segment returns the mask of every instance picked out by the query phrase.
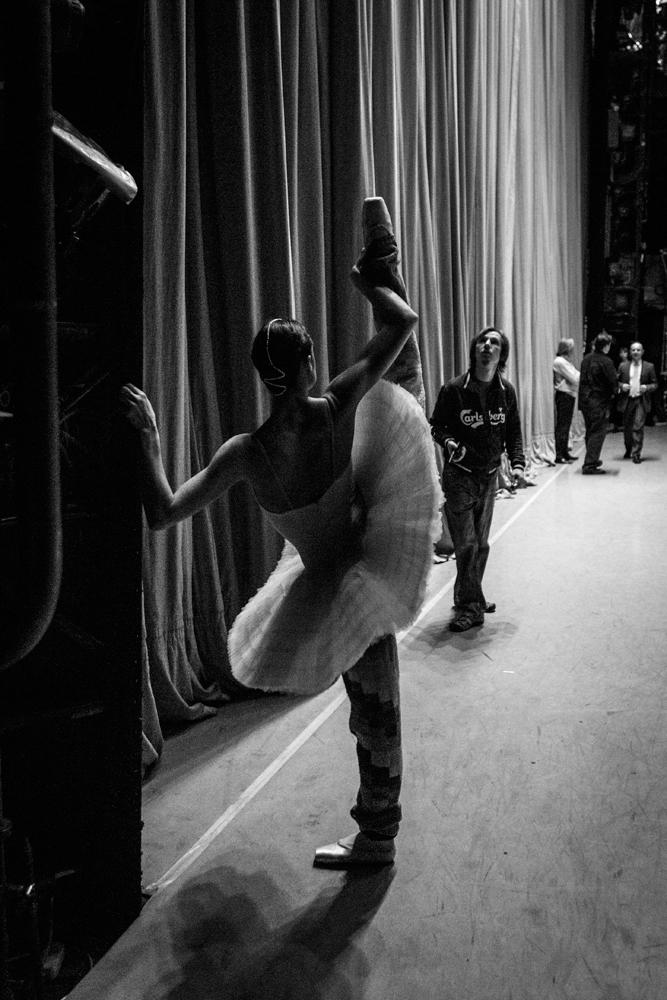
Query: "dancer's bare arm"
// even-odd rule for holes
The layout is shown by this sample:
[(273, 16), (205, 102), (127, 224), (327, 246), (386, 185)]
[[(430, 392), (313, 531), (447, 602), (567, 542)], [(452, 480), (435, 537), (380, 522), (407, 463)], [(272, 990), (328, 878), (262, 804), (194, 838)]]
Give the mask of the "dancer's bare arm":
[(165, 528), (192, 515), (206, 506), (237, 482), (248, 477), (248, 435), (238, 435), (229, 439), (218, 450), (208, 466), (173, 491), (167, 479), (162, 459), (159, 433), (153, 407), (144, 392), (131, 384), (126, 384), (121, 391), (121, 398), (128, 421), (139, 431), (142, 462), (142, 499), (149, 526), (155, 530)]
[(377, 332), (365, 347), (357, 361), (333, 380), (325, 391), (333, 396), (341, 409), (354, 408), (359, 401), (390, 367), (404, 346), (418, 320), (418, 316), (402, 298), (387, 287), (370, 285), (355, 266), (351, 273), (351, 280), (372, 306)]

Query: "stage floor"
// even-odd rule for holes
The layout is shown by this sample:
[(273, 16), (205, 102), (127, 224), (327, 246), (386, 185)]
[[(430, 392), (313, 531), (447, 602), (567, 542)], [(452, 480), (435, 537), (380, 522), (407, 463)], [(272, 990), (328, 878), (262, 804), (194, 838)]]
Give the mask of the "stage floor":
[(667, 997), (667, 772), (666, 658), (667, 545), (667, 426), (647, 429), (643, 464), (624, 462), (622, 434), (608, 434), (603, 454), (607, 476), (581, 477), (581, 464), (541, 469), (534, 487), (497, 502), (485, 588), (499, 608), (482, 627), (457, 636), (448, 631), (455, 561), (434, 565), (423, 617), (400, 641), (405, 767), (402, 822), (395, 867), (375, 873), (326, 872), (311, 867), (315, 847), (354, 830), (348, 812), (356, 790), (356, 761), (341, 682), (315, 699), (272, 697), (227, 705), (217, 715), (168, 740), (163, 759), (144, 791), (144, 879), (153, 894), (139, 918), (73, 992), (69, 1000), (254, 1000), (645, 1000)]

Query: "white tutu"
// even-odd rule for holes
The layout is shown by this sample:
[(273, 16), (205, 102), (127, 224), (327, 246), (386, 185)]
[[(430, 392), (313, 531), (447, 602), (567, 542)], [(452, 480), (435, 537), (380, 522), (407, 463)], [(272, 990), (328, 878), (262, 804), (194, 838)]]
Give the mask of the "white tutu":
[[(266, 513), (286, 541), (280, 560), (265, 584), (240, 612), (229, 634), (229, 656), (234, 677), (250, 688), (310, 695), (322, 691), (356, 663), (374, 640), (410, 625), (421, 607), (433, 558), (433, 545), (441, 533), (440, 507), (442, 498), (429, 425), (419, 405), (406, 390), (382, 380), (364, 398), (357, 408), (351, 465), (318, 502), (283, 514)], [(354, 498), (359, 494), (363, 501), (361, 519)]]

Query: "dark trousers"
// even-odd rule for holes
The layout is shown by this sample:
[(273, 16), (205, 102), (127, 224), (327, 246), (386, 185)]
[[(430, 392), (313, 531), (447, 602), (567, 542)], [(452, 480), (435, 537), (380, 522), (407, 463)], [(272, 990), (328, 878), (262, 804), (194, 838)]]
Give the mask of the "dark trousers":
[(623, 423), (625, 451), (633, 456), (640, 456), (642, 451), (644, 436), (644, 428), (646, 421), (646, 412), (644, 404), (640, 397), (628, 398), (623, 415)]
[(471, 474), (452, 465), (445, 465), (443, 472), (443, 488), (445, 496), (445, 510), (454, 546), (457, 565), (457, 574), (454, 587), (454, 602), (457, 608), (467, 608), (476, 613), (482, 613), (487, 603), (481, 586), (489, 551), (489, 536), (495, 501), (497, 474)]
[(400, 795), (402, 776), (402, 761), (399, 668), (396, 640), (394, 634), (385, 636), (368, 648), (360, 660), (342, 676), (351, 705), (349, 728), (356, 739), (360, 783), (356, 802), (350, 813), (363, 832), (392, 838), (397, 834), (401, 817)]
[(593, 402), (587, 405), (582, 411), (585, 424), (585, 437), (586, 449), (583, 467), (585, 469), (595, 468), (599, 459), (602, 448), (607, 431), (608, 421), (608, 413), (606, 405)]
[(575, 397), (563, 391), (555, 391), (555, 448), (556, 458), (566, 458), (569, 453), (569, 435), (575, 402)]

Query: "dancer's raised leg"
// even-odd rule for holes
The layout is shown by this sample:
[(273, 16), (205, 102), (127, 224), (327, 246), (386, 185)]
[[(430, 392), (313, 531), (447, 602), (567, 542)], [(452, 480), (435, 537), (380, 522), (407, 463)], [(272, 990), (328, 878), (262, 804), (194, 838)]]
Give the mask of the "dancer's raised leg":
[[(373, 197), (365, 200), (362, 213), (362, 223), (364, 239), (364, 247), (357, 263), (358, 270), (369, 283), (389, 287), (408, 302), (407, 290), (400, 269), (399, 253), (391, 218), (383, 198)], [(387, 381), (400, 385), (412, 394), (424, 409), (425, 394), (420, 353), (416, 335), (412, 332), (402, 350), (384, 376)]]

